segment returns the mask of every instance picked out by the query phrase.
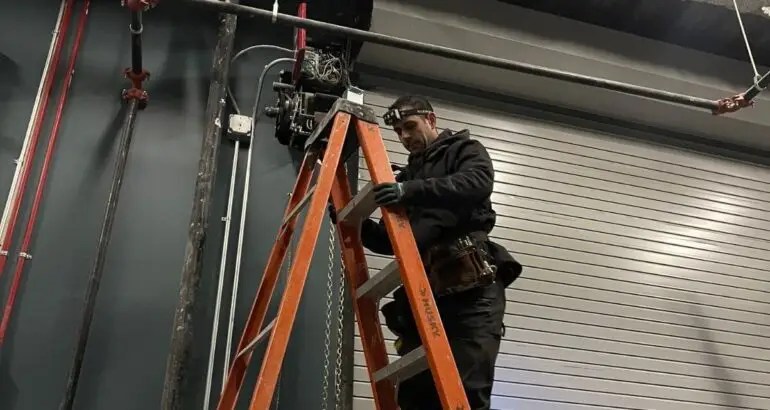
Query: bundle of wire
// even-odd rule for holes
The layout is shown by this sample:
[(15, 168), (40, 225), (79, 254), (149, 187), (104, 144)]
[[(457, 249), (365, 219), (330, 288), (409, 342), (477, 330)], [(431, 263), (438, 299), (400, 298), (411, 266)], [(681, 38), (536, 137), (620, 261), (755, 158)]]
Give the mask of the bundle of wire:
[(309, 80), (316, 80), (331, 85), (336, 85), (347, 78), (345, 68), (341, 59), (329, 53), (316, 53), (307, 49), (303, 63), (303, 70), (307, 75)]

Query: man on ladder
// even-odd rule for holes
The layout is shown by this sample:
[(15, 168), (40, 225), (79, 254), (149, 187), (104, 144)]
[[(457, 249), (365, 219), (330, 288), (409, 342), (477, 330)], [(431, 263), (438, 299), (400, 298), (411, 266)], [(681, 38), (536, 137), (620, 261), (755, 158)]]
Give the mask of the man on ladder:
[[(482, 146), (464, 134), (437, 133), (430, 104), (420, 109), (403, 104), (386, 114), (386, 123), (401, 124), (401, 139), (415, 151), (403, 176), (395, 180), (374, 111), (362, 104), (364, 96), (351, 90), (335, 102), (305, 143), (305, 156), (249, 315), (216, 410), (234, 410), (254, 349), (264, 340), (267, 344), (248, 409), (262, 410), (270, 407), (308, 274), (326, 203), (331, 197), (346, 276), (353, 294), (355, 311), (375, 405), (379, 410), (398, 410), (396, 387), (401, 384), (401, 408), (427, 410), (442, 408), (453, 410), (489, 409), (495, 359), (500, 341), (504, 303), (503, 288), (513, 281), (522, 269), (503, 248), (488, 241), (486, 235), (495, 223), (489, 200), (493, 176), (491, 161)], [(263, 329), (263, 324), (299, 213), (307, 206), (307, 212), (276, 316)], [(369, 247), (385, 246), (380, 227), (368, 219), (379, 206), (394, 261), (378, 273), (370, 276), (360, 233), (362, 227)], [(342, 161), (360, 148), (373, 182), (353, 197)], [(395, 302), (385, 306), (388, 325), (399, 335), (402, 358), (389, 362), (378, 314), (378, 300), (396, 289)], [(453, 207), (438, 203), (443, 200), (454, 203)], [(404, 383), (413, 376), (419, 376), (417, 381)], [(430, 374), (420, 374), (426, 367)]]
[[(488, 235), (494, 226), (496, 215), (491, 206), (494, 177), (493, 164), (484, 146), (470, 137), (468, 129), (455, 133), (448, 130), (439, 133), (431, 104), (424, 97), (404, 96), (395, 101), (384, 116), (385, 124), (392, 127), (409, 153), (408, 164), (398, 175), (395, 182), (374, 185), (374, 200), (380, 207), (403, 206), (407, 213), (471, 409), (476, 410), (490, 410), (495, 363), (504, 329), (505, 289), (520, 274), (522, 267), (503, 247), (489, 240)], [(418, 348), (421, 342), (404, 289), (400, 286), (394, 293), (394, 300), (381, 307), (388, 327), (397, 336), (396, 349), (401, 357)], [(398, 390), (398, 404), (402, 410), (430, 410), (442, 408), (430, 371), (427, 370), (400, 383)], [(392, 255), (393, 251), (384, 224), (366, 218), (361, 225), (361, 239), (365, 247), (375, 253)]]

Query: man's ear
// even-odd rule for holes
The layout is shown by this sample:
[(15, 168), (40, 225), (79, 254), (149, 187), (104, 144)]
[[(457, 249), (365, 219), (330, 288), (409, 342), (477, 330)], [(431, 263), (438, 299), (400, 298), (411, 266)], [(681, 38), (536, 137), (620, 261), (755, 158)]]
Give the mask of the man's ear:
[(434, 129), (436, 128), (437, 120), (436, 114), (432, 112), (428, 114), (427, 115), (427, 119), (432, 128)]

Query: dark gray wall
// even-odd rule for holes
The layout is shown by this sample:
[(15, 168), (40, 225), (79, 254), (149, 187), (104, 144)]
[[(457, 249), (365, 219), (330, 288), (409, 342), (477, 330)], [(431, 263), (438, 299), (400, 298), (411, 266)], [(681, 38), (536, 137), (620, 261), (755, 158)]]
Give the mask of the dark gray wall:
[[(216, 15), (174, 4), (156, 9), (145, 15), (145, 67), (152, 72), (149, 108), (140, 112), (98, 301), (76, 407), (84, 410), (157, 408), (160, 398), (199, 153), (212, 52), (216, 39)], [(126, 83), (120, 72), (129, 62), (128, 14), (114, 2), (93, 2), (78, 64), (32, 246), (33, 259), (27, 264), (9, 335), (0, 351), (0, 407), (4, 410), (56, 409), (64, 388), (87, 279), (95, 251), (111, 177), (123, 105), (117, 96)], [(19, 153), (59, 5), (45, 0), (1, 1), (12, 12), (0, 13), (0, 192), (4, 200), (13, 174), (12, 160)], [(236, 324), (236, 341), (247, 315), (295, 176), (295, 158), (272, 138), (272, 125), (264, 118), (258, 129), (253, 165), (246, 240)], [(279, 402), (279, 409), (318, 409), (321, 395), (323, 336), (325, 312), (327, 226), (325, 222), (284, 367)], [(196, 342), (186, 408), (199, 408), (202, 396), (223, 224), (232, 150), (230, 142), (222, 144), (214, 207), (207, 241), (206, 260), (196, 327)], [(247, 108), (253, 99), (257, 76), (266, 63), (281, 54), (255, 52), (232, 67), (239, 103)], [(258, 43), (290, 43), (292, 31), (251, 21), (239, 23), (237, 48)], [(32, 177), (14, 244), (19, 243), (37, 179), (37, 171)], [(0, 280), (4, 303), (15, 263), (9, 264)], [(39, 155), (40, 159), (49, 131), (45, 127)], [(240, 166), (241, 188), (245, 161), (245, 149)], [(273, 99), (268, 86), (263, 101)], [(221, 374), (221, 363), (217, 363), (216, 374)]]

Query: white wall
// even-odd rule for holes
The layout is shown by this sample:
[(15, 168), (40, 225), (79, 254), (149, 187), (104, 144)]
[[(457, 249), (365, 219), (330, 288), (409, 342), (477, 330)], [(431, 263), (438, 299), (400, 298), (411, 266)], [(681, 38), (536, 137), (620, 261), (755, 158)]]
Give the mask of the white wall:
[[(439, 3), (431, 0), (376, 0), (372, 25), (373, 31), (561, 70), (707, 98), (717, 99), (743, 91), (751, 84), (753, 74), (749, 64), (703, 53), (505, 4), (495, 0), (445, 0)], [(758, 100), (759, 105), (734, 114), (716, 117), (702, 110), (664, 103), (580, 85), (490, 68), (372, 44), (364, 44), (359, 60), (363, 64), (437, 79), (626, 120), (763, 149), (770, 149), (770, 111), (767, 96)]]

